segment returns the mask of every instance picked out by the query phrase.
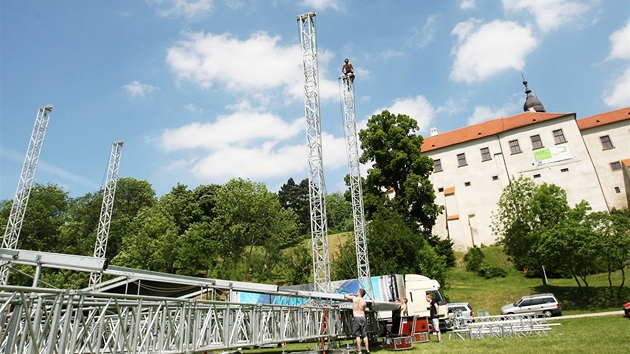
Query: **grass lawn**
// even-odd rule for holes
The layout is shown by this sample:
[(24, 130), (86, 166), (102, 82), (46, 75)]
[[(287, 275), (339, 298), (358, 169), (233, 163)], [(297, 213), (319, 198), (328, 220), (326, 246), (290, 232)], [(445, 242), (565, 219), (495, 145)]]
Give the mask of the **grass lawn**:
[[(554, 320), (562, 324), (554, 327), (547, 335), (522, 337), (470, 339), (449, 339), (448, 332), (443, 333), (443, 342), (439, 345), (435, 336), (431, 335), (431, 342), (414, 344), (412, 349), (403, 351), (400, 353), (477, 353), (481, 354), (502, 353), (516, 354), (527, 353), (630, 353), (630, 318), (626, 318), (621, 315), (613, 315), (609, 316), (590, 317)], [(316, 348), (315, 344), (298, 343), (300, 344), (289, 344), (285, 349), (286, 353), (310, 350)], [(261, 353), (268, 354), (283, 353), (279, 348), (261, 349), (244, 350), (245, 354)], [(390, 351), (383, 349), (380, 345), (372, 346), (371, 353), (383, 354)], [(342, 345), (348, 344), (354, 349), (354, 342), (349, 340), (342, 342)]]
[[(489, 310), (491, 315), (498, 315), (502, 306), (514, 302), (524, 295), (550, 292), (555, 294), (561, 304), (564, 315), (606, 311), (620, 311), (624, 303), (630, 301), (630, 290), (627, 285), (630, 279), (626, 279), (626, 284), (619, 299), (611, 298), (607, 274), (595, 274), (587, 277), (589, 289), (580, 290), (573, 278), (561, 279), (548, 279), (549, 285), (544, 286), (540, 278), (529, 278), (514, 269), (499, 247), (483, 247), (483, 251), (487, 262), (494, 266), (498, 266), (506, 270), (508, 274), (505, 278), (497, 278), (487, 279), (466, 271), (462, 259), (464, 254), (457, 254), (457, 266), (448, 272), (448, 288), (443, 291), (449, 302), (469, 302), (476, 314), (478, 310)], [(621, 272), (615, 272), (612, 277), (612, 282), (615, 287), (621, 284)]]

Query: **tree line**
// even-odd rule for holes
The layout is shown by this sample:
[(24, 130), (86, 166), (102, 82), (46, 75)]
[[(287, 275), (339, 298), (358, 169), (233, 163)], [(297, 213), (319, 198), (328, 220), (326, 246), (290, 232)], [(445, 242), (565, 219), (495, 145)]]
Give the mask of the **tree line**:
[[(583, 294), (588, 290), (588, 275), (600, 273), (608, 273), (610, 293), (611, 298), (620, 296), (625, 282), (625, 270), (630, 262), (630, 214), (629, 209), (593, 212), (591, 206), (584, 200), (574, 206), (569, 205), (565, 191), (556, 185), (544, 183), (536, 184), (532, 179), (521, 176), (512, 179), (500, 198), (497, 211), (493, 215), (493, 232), (498, 236), (506, 254), (511, 257), (516, 268), (524, 271), (530, 275), (540, 277), (547, 286), (547, 277), (572, 277)], [(621, 282), (613, 285), (611, 273), (621, 271)]]
[[(310, 247), (310, 233), (308, 180), (297, 183), (290, 177), (276, 194), (268, 190), (264, 184), (241, 179), (233, 179), (223, 185), (202, 185), (192, 189), (180, 183), (158, 199), (149, 182), (128, 177), (118, 179), (106, 253), (111, 264), (168, 273), (266, 283), (288, 284), (304, 284), (312, 279), (312, 259)], [(423, 138), (417, 134), (417, 122), (406, 115), (395, 115), (385, 111), (370, 118), (367, 129), (359, 133), (362, 151), (361, 162), (372, 165), (363, 181), (370, 265), (373, 275), (396, 273), (420, 273), (445, 282), (445, 269), (454, 259), (450, 241), (440, 241), (430, 233), (441, 208), (435, 202), (433, 187), (428, 179), (433, 167), (431, 159), (419, 153)], [(55, 184), (36, 184), (32, 189), (17, 248), (75, 255), (92, 255), (99, 221), (102, 191), (74, 198)], [(329, 233), (353, 232), (352, 210), (349, 192), (328, 194), (326, 202)], [(333, 280), (356, 278), (357, 274), (354, 242), (347, 242), (330, 255)], [(61, 287), (79, 288), (87, 284), (89, 275), (50, 269), (41, 274), (41, 282)], [(12, 272), (11, 283), (30, 284), (28, 267), (17, 267), (17, 275)], [(0, 223), (6, 225), (12, 202), (7, 200), (2, 203)]]

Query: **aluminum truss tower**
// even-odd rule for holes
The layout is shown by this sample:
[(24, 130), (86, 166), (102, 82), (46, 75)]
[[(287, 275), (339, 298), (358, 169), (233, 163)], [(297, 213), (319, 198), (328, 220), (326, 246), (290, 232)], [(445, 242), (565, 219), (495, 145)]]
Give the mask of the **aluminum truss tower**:
[[(35, 173), (38, 163), (44, 139), (53, 105), (48, 105), (43, 107), (39, 108), (21, 173), (18, 185), (7, 224), (2, 243), (2, 248), (12, 249), (16, 249), (18, 242), (31, 189), (33, 185)], [(10, 272), (10, 267), (4, 262), (0, 261), (0, 284), (8, 284), (8, 280)]]
[(368, 246), (366, 232), (363, 197), (359, 158), (358, 138), (357, 134), (355, 112), (354, 87), (353, 80), (346, 75), (341, 75), (339, 79), (344, 118), (344, 128), (346, 143), (350, 182), (351, 198), (353, 215), (358, 279), (362, 287), (366, 290), (368, 297), (373, 299), (373, 294), (370, 279), (370, 271), (368, 255)]
[(305, 115), (307, 124), (306, 133), (308, 154), (309, 191), (313, 260), (314, 282), (315, 291), (330, 292), (330, 265), (328, 243), (327, 219), (325, 202), (326, 192), (323, 169), (321, 127), (319, 97), (318, 68), (316, 42), (315, 20), (316, 12), (311, 12), (297, 16), (297, 20), (300, 33), (300, 43), (303, 55), (304, 84), (305, 94)]
[[(94, 252), (94, 257), (103, 259), (105, 258), (109, 232), (115, 194), (122, 149), (123, 141), (113, 142), (108, 165), (108, 169), (101, 210)], [(92, 272), (90, 278), (90, 286), (101, 282), (102, 276), (102, 272)]]

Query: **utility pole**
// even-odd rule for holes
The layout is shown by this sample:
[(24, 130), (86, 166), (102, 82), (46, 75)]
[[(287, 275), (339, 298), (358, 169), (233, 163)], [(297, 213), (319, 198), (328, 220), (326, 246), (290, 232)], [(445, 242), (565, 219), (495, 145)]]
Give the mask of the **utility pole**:
[(297, 16), (297, 20), (300, 33), (300, 43), (302, 50), (303, 58), (305, 100), (305, 115), (307, 124), (306, 133), (308, 152), (309, 193), (313, 259), (314, 285), (315, 291), (324, 292), (330, 292), (330, 267), (328, 241), (327, 219), (325, 202), (326, 192), (323, 169), (321, 128), (318, 75), (315, 22), (315, 11)]
[[(118, 175), (121, 154), (124, 141), (117, 141), (112, 144), (112, 148), (108, 165), (108, 169), (106, 183), (104, 190), (103, 198), (99, 223), (94, 251), (94, 257), (103, 259), (105, 258), (111, 219)], [(92, 272), (90, 276), (90, 286), (94, 286), (102, 281), (102, 272)]]
[[(28, 201), (33, 184), (34, 178), (40, 155), (52, 108), (52, 104), (39, 108), (29, 143), (16, 192), (2, 242), (2, 248), (12, 249), (16, 249), (20, 234)], [(10, 267), (9, 262), (0, 262), (0, 285), (7, 285), (10, 272)]]

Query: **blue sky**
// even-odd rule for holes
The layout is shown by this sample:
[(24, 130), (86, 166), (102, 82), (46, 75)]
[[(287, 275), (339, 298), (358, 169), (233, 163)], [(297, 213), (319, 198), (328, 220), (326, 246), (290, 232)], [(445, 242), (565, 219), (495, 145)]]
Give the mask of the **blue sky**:
[(49, 1), (3, 1), (0, 6), (0, 200), (13, 198), (39, 106), (54, 105), (35, 178), (36, 183), (55, 183), (75, 197), (99, 190), (104, 185), (112, 142), (124, 140), (119, 176), (149, 181), (159, 197), (180, 182), (192, 189), (202, 184), (222, 184), (235, 177), (264, 183), (274, 192), (292, 176), (297, 182), (308, 176), (304, 112), (302, 61), (296, 15), (316, 10), (316, 21), (325, 179), (328, 193), (345, 189), (342, 177), (348, 173), (338, 79), (344, 58), (349, 58), (355, 66), (356, 117), (360, 129), (371, 115), (386, 110), (409, 115), (419, 122), (420, 134), (428, 136), (431, 126), (443, 132), (486, 120), (521, 113), (525, 97), (521, 74), (549, 112), (576, 112), (578, 119), (630, 105), (630, 3), (626, 0), (471, 0), (453, 1), (373, 0), (169, 0)]

